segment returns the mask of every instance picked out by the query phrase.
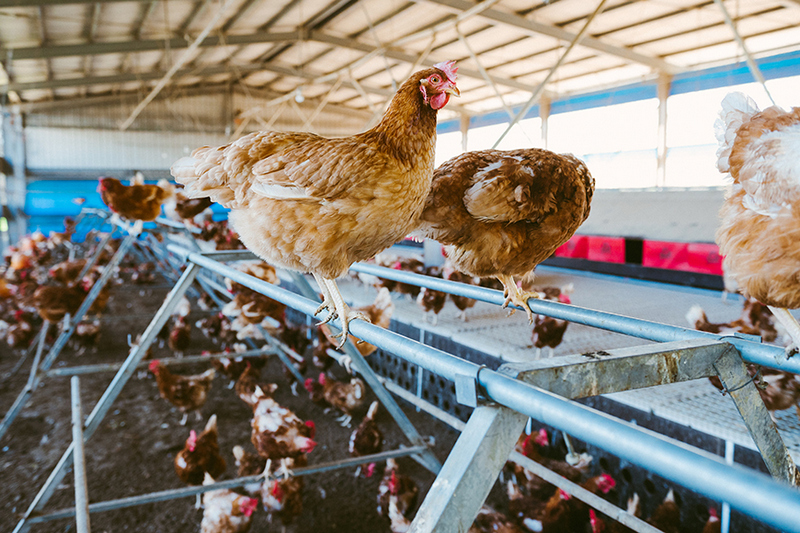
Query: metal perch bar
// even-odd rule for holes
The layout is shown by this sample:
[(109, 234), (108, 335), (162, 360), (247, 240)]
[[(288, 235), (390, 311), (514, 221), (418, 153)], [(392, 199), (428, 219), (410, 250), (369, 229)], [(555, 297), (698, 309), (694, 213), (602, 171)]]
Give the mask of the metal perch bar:
[[(234, 352), (228, 353), (227, 352), (203, 355), (189, 356), (158, 359), (160, 363), (165, 366), (176, 366), (184, 364), (190, 364), (224, 358), (234, 359), (239, 357), (248, 358), (275, 354), (275, 350), (263, 349), (257, 349), (238, 353)], [(99, 364), (60, 368), (47, 371), (43, 376), (50, 377), (60, 377), (91, 374), (104, 372), (117, 371), (122, 367), (124, 363), (111, 363), (107, 364)], [(149, 364), (149, 362), (141, 362), (136, 365), (136, 369), (145, 369)]]
[[(629, 424), (530, 385), (362, 321), (354, 321), (351, 325), (353, 335), (372, 343), (408, 361), (453, 381), (459, 376), (472, 378), (480, 391), (489, 399), (559, 429), (712, 499), (729, 502), (731, 506), (771, 526), (800, 533), (800, 524), (796, 519), (800, 510), (800, 499), (797, 491), (762, 474), (736, 465), (726, 465), (723, 460), (699, 450), (690, 450), (683, 444)], [(313, 315), (317, 306), (314, 302), (220, 264), (204, 254), (196, 254), (175, 246), (167, 246), (170, 250), (193, 263), (223, 275), (309, 315)], [(565, 310), (579, 318), (588, 316), (595, 312), (564, 305), (553, 307), (547, 309)], [(694, 333), (693, 337), (701, 337), (697, 332), (663, 325), (673, 337), (676, 331)], [(643, 329), (642, 321), (619, 317), (633, 323), (636, 332)], [(500, 292), (483, 290), (490, 293), (498, 305), (503, 302)], [(213, 254), (222, 258), (231, 254)], [(729, 339), (732, 344), (742, 339)], [(760, 345), (745, 341), (746, 345)]]
[[(214, 490), (227, 489), (235, 489), (254, 482), (262, 481), (265, 477), (261, 474), (212, 483), (208, 485), (194, 486), (157, 492), (136, 496), (94, 503), (88, 506), (89, 512), (101, 512), (192, 496)], [(370, 455), (323, 463), (292, 470), (292, 477), (307, 476), (347, 468), (356, 467), (365, 463), (381, 462), (391, 458), (404, 457), (421, 452), (424, 447), (414, 446)], [(28, 519), (29, 524), (42, 523), (74, 516), (75, 512), (74, 508), (67, 508), (43, 515), (33, 516)], [(273, 473), (269, 479), (278, 479)]]
[(74, 451), (74, 484), (76, 519), (76, 528), (79, 533), (90, 533), (91, 529), (89, 514), (88, 492), (84, 449), (83, 428), (83, 419), (80, 395), (80, 380), (79, 376), (72, 376), (71, 381), (72, 432)]

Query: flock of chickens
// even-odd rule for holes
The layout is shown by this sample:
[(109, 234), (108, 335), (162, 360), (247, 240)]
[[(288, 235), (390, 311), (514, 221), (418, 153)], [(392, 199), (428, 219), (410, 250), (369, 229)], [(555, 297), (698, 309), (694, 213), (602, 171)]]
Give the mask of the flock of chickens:
[[(135, 222), (134, 233), (160, 214), (162, 205), (171, 202), (169, 211), (201, 227), (201, 238), (220, 248), (240, 246), (238, 239), (269, 264), (313, 274), (322, 293), (325, 321), (340, 320), (339, 340), (324, 326), (319, 329), (313, 362), (321, 367), (319, 375), (302, 383), (311, 401), (341, 411), (345, 425), (366, 399), (362, 380), (338, 381), (326, 373), (327, 349), (350, 338), (349, 321), (360, 318), (385, 327), (392, 313), (390, 290), (408, 293), (435, 316), (445, 303), (445, 294), (380, 279), (377, 302), (360, 310), (346, 305), (335, 282), (355, 262), (370, 259), (412, 232), (443, 243), (449, 263), (443, 270), (394, 258), (387, 265), (461, 282), (500, 283), (508, 304), (523, 307), (532, 323), (535, 317), (526, 304), (528, 298), (546, 298), (569, 303), (569, 288), (538, 290), (516, 284), (567, 240), (588, 217), (595, 183), (582, 160), (539, 149), (467, 152), (433, 169), (437, 111), (459, 94), (455, 63), (445, 62), (413, 74), (396, 92), (382, 120), (372, 130), (350, 137), (329, 140), (310, 133), (257, 132), (218, 148), (202, 147), (170, 169), (184, 189), (135, 183), (130, 188), (111, 178), (103, 178), (98, 187), (104, 201), (115, 214)], [(301, 510), (303, 478), (291, 476), (292, 469), (304, 467), (315, 446), (315, 426), (273, 400), (274, 385), (260, 380), (260, 359), (237, 357), (238, 340), (257, 338), (262, 327), (268, 329), (296, 353), (303, 354), (308, 340), (284, 321), (284, 306), (247, 288), (230, 283), (231, 304), (195, 325), (233, 353), (199, 375), (179, 375), (155, 359), (149, 365), (161, 396), (186, 414), (201, 409), (218, 370), (232, 379), (234, 393), (253, 410), (251, 441), (255, 455), (238, 446), (234, 451), (239, 476), (274, 473), (278, 476), (252, 485), (247, 496), (224, 489), (205, 493), (202, 532), (246, 531), (259, 504), (286, 524)], [(798, 138), (798, 110), (788, 114), (774, 108), (759, 113), (751, 103), (734, 99), (723, 102), (719, 169), (733, 176), (735, 185), (723, 209), (719, 239), (727, 272), (745, 293), (770, 306), (795, 346), (800, 344), (800, 329), (784, 309), (798, 307), (796, 280), (799, 248), (790, 229), (796, 217), (798, 165), (772, 161), (791, 154)], [(75, 312), (105, 263), (83, 274), (83, 260), (64, 261), (47, 270), (51, 252), (69, 241), (74, 227), (68, 225), (63, 234), (29, 236), (7, 254), (5, 275), (0, 288), (3, 334), (12, 347), (26, 346), (32, 339), (40, 318), (52, 324)], [(507, 483), (510, 517), (484, 508), (470, 531), (621, 532), (624, 528), (523, 469), (510, 467)], [(212, 415), (201, 434), (191, 431), (174, 464), (177, 475), (188, 484), (209, 483), (226, 471), (217, 441), (217, 417)], [(389, 460), (378, 496), (378, 508), (397, 533), (407, 530), (419, 489)], [(532, 436), (521, 438), (518, 451), (602, 496), (614, 488), (608, 474), (586, 479), (581, 469), (547, 455), (547, 443)], [(374, 404), (350, 438), (349, 453), (355, 456), (374, 454), (383, 446)], [(796, 404), (800, 389), (796, 376), (764, 373), (765, 397), (775, 409)], [(191, 328), (187, 310), (177, 312), (161, 336), (178, 355), (186, 350)], [(532, 341), (536, 347), (555, 347), (562, 339), (566, 323), (537, 316)], [(760, 303), (750, 301), (737, 328), (752, 328), (761, 334), (775, 327)], [(665, 531), (680, 531), (674, 520), (674, 502), (668, 498), (648, 520)], [(212, 201), (229, 208), (232, 230), (201, 217)], [(268, 264), (245, 265), (252, 274), (275, 284)], [(152, 280), (153, 265), (132, 267), (130, 279)], [(76, 342), (92, 343), (94, 322), (82, 324)], [(691, 316), (698, 329), (719, 328), (694, 309)], [(463, 314), (475, 302), (454, 297), (453, 302)], [(720, 530), (714, 513), (703, 531)], [(92, 312), (100, 312), (108, 294), (97, 299)], [(365, 465), (365, 475), (371, 475), (376, 465)], [(358, 348), (368, 352), (376, 347), (361, 343)], [(628, 512), (637, 514), (634, 499)], [(294, 364), (307, 364), (299, 355)]]

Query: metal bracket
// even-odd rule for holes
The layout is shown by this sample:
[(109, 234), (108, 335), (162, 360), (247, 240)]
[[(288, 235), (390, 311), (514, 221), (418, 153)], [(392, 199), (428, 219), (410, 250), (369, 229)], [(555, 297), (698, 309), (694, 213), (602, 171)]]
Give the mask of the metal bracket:
[(478, 406), (479, 394), (479, 386), (478, 382), (480, 371), (484, 368), (488, 368), (483, 365), (476, 369), (474, 374), (457, 374), (455, 377), (455, 389), (457, 402), (463, 405), (474, 408)]
[(739, 353), (733, 346), (729, 347), (713, 364), (725, 389), (733, 400), (745, 423), (772, 477), (796, 486), (800, 481), (797, 468), (787, 450), (750, 374)]

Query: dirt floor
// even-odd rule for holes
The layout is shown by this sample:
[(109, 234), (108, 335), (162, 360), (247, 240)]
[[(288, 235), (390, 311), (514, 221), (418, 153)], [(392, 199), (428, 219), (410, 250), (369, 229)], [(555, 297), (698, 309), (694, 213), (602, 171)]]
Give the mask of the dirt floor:
[[(190, 429), (201, 430), (211, 413), (219, 417), (220, 446), (229, 465), (223, 479), (235, 478), (236, 468), (231, 448), (238, 444), (252, 451), (250, 422), (252, 411), (228, 387), (229, 379), (218, 373), (202, 413), (204, 420), (198, 422), (191, 415), (186, 426), (179, 426), (180, 412), (160, 397), (152, 373), (142, 373), (129, 381), (86, 448), (88, 486), (90, 503), (184, 487), (174, 472), (173, 457), (183, 446)], [(45, 378), (0, 443), (0, 531), (10, 531), (31, 502), (71, 440), (69, 377)], [(389, 532), (388, 521), (377, 514), (376, 497), (383, 466), (379, 465), (373, 478), (355, 477), (353, 468), (306, 477), (303, 495), (303, 515), (287, 528), (287, 532)], [(120, 362), (128, 355), (128, 337), (142, 333), (167, 293), (169, 285), (162, 279), (157, 286), (115, 285), (108, 307), (102, 316), (102, 330), (96, 352), (87, 351), (80, 356), (70, 347), (64, 349), (55, 367)], [(195, 496), (95, 514), (91, 518), (93, 531), (175, 532), (198, 531), (203, 511), (194, 509)], [(339, 413), (328, 413), (309, 401), (301, 385), (298, 396), (292, 396), (289, 382), (277, 357), (270, 360), (261, 377), (278, 384), (275, 400), (316, 423), (318, 447), (308, 456), (310, 465), (349, 457), (347, 446), (352, 429), (341, 428), (335, 420)], [(436, 436), (436, 453), (443, 462), (457, 435), (446, 426), (403, 405), (422, 435)], [(81, 394), (85, 416), (90, 412), (115, 374), (108, 372), (81, 376)], [(0, 412), (6, 412), (24, 386), (30, 367), (31, 355), (16, 375), (0, 382)], [(408, 443), (385, 410), (380, 410), (377, 419), (384, 434), (384, 451)], [(46, 512), (73, 506), (73, 477), (70, 472), (54, 493)], [(421, 489), (420, 502), (434, 477), (410, 458), (400, 459), (401, 469), (416, 480)], [(0, 348), (0, 380), (13, 368), (20, 355), (3, 344)], [(189, 354), (219, 350), (194, 327)], [(75, 527), (73, 518), (33, 526), (33, 532), (70, 531)], [(253, 531), (281, 530), (280, 521), (270, 524), (265, 513), (259, 509), (254, 516)], [(201, 372), (208, 364), (177, 366), (177, 373)], [(166, 348), (154, 348), (155, 357), (169, 357), (170, 351)], [(191, 323), (206, 315), (194, 307)], [(354, 427), (366, 411), (371, 395), (354, 421)], [(309, 364), (308, 376), (319, 371)], [(333, 372), (343, 377), (345, 372), (337, 367)]]

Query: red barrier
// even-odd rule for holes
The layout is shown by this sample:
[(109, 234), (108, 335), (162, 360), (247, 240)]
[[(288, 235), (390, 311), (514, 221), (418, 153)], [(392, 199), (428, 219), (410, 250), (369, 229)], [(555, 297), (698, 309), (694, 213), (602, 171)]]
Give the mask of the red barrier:
[(722, 275), (722, 263), (718, 248), (715, 244), (703, 243), (685, 243), (654, 241), (643, 241), (643, 256), (642, 265), (647, 267)]
[(575, 235), (564, 244), (555, 250), (555, 256), (560, 257), (571, 258), (586, 259), (588, 254), (588, 237), (579, 235)]
[(588, 236), (588, 248), (587, 259), (594, 261), (613, 263), (625, 263), (625, 238)]

